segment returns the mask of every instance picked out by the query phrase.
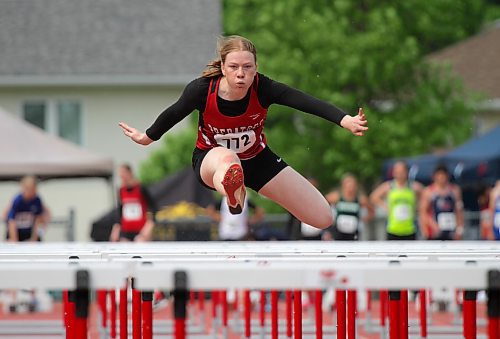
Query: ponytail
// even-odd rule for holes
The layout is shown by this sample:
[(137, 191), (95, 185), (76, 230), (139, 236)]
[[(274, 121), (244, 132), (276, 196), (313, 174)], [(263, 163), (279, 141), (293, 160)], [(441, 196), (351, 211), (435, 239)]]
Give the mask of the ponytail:
[(208, 63), (206, 69), (202, 72), (202, 77), (209, 77), (218, 76), (222, 74), (221, 65), (222, 63), (220, 59), (215, 59)]

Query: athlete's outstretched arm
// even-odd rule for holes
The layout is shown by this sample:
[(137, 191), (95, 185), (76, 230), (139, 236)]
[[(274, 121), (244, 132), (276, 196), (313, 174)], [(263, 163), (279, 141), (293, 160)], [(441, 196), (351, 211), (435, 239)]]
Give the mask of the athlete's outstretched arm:
[(142, 145), (148, 145), (160, 139), (162, 135), (192, 112), (193, 110), (198, 109), (199, 105), (200, 90), (199, 87), (200, 80), (196, 79), (187, 85), (178, 101), (166, 109), (160, 114), (152, 125), (147, 129), (145, 133), (135, 128), (130, 126), (123, 122), (120, 122), (119, 125), (122, 129), (124, 134), (130, 138), (135, 142)]
[(361, 107), (356, 116), (350, 116), (334, 105), (319, 99), (306, 93), (279, 82), (275, 81), (263, 76), (263, 83), (264, 91), (269, 93), (263, 105), (275, 103), (287, 106), (310, 114), (318, 116), (335, 123), (344, 128), (352, 132), (354, 135), (361, 136), (368, 130), (368, 121)]

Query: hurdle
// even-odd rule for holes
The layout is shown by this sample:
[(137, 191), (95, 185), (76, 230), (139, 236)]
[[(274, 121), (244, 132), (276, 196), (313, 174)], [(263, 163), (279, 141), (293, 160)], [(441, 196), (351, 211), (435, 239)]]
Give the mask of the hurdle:
[[(111, 314), (101, 307), (103, 325), (113, 323), (107, 337), (128, 337), (130, 325), (132, 338), (152, 338), (159, 329), (154, 322), (151, 302), (153, 290), (171, 291), (173, 298), (173, 319), (166, 324), (171, 329), (162, 333), (179, 339), (196, 335), (186, 318), (195, 305), (193, 292), (218, 292), (219, 302), (214, 306), (223, 337), (227, 337), (227, 328), (231, 323), (228, 318), (226, 290), (234, 289), (242, 292), (242, 338), (258, 334), (275, 338), (282, 336), (300, 338), (308, 332), (321, 339), (326, 328), (321, 310), (321, 291), (334, 288), (337, 296), (336, 325), (326, 330), (340, 338), (355, 338), (357, 328), (356, 309), (357, 291), (388, 291), (385, 315), (380, 320), (381, 329), (388, 325), (387, 333), (390, 339), (408, 338), (411, 327), (408, 319), (407, 290), (460, 290), (463, 295), (463, 320), (460, 335), (468, 339), (477, 337), (476, 303), (477, 291), (486, 290), (488, 294), (487, 306), (488, 320), (487, 328), (488, 338), (500, 338), (500, 245), (489, 242), (351, 242), (253, 242), (231, 243), (210, 242), (198, 243), (191, 242), (169, 243), (138, 244), (8, 244), (0, 249), (0, 289), (31, 288), (57, 289), (69, 291), (65, 296), (67, 314), (65, 326), (70, 338), (86, 338), (89, 297), (90, 292), (103, 291), (109, 296), (116, 291), (124, 292), (119, 307), (127, 306), (127, 292), (125, 282), (129, 283), (132, 295), (132, 324), (128, 324), (126, 315), (121, 312), (120, 329), (116, 332), (116, 297), (111, 298)], [(250, 290), (270, 292), (271, 320), (266, 324), (261, 312), (253, 325), (250, 312)], [(314, 317), (306, 322), (302, 314), (301, 296), (304, 291), (312, 291), (315, 296)], [(418, 335), (424, 338), (428, 337), (425, 308), (421, 307)], [(278, 314), (279, 292), (283, 292), (286, 306), (285, 319), (281, 323)], [(423, 292), (420, 303), (426, 305), (426, 298)]]

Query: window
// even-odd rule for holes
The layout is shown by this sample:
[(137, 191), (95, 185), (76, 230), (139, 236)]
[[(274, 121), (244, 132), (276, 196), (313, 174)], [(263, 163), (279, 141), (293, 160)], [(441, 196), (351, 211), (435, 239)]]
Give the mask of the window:
[(42, 129), (51, 134), (55, 135), (79, 145), (83, 144), (82, 137), (82, 120), (81, 103), (77, 100), (29, 100), (22, 103), (22, 116), (24, 120)]
[(57, 104), (57, 111), (58, 133), (59, 136), (76, 144), (81, 144), (81, 119), (80, 104), (75, 101), (59, 101)]
[(45, 130), (46, 128), (46, 106), (44, 102), (38, 102), (32, 101), (34, 102), (25, 102), (23, 106), (23, 117), (25, 120), (38, 127)]

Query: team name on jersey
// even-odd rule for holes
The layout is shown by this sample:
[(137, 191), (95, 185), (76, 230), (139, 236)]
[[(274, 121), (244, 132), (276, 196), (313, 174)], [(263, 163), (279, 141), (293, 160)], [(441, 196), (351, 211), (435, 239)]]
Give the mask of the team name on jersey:
[(255, 130), (263, 126), (265, 120), (261, 119), (258, 123), (252, 125), (233, 128), (218, 128), (213, 126), (209, 124), (207, 124), (207, 126), (212, 133), (217, 134), (222, 134), (237, 133), (244, 132), (252, 130)]

